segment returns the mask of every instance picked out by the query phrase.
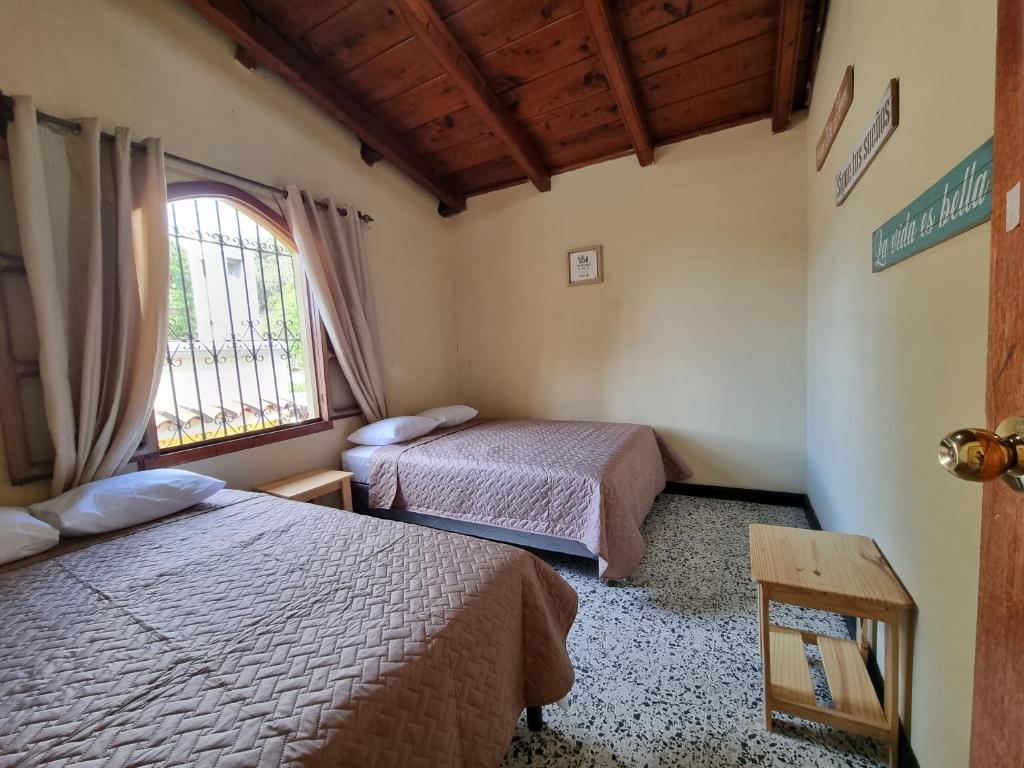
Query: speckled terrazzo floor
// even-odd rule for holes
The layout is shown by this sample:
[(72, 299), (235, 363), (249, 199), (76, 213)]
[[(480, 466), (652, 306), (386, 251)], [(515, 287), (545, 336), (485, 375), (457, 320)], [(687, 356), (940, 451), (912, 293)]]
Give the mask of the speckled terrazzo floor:
[[(542, 555), (580, 594), (580, 612), (568, 641), (577, 676), (568, 710), (545, 706), (546, 728), (533, 735), (522, 719), (504, 765), (568, 768), (631, 766), (642, 768), (745, 766), (848, 766), (856, 768), (882, 766), (882, 752), (873, 742), (812, 723), (777, 715), (775, 732), (764, 731), (756, 611), (756, 586), (750, 581), (747, 528), (751, 522), (807, 527), (801, 509), (669, 495), (659, 496), (643, 530), (648, 550), (640, 570), (622, 587), (605, 587), (597, 579), (595, 562), (558, 555)], [(773, 621), (845, 636), (845, 629), (839, 617), (773, 605)], [(826, 693), (820, 663), (814, 671), (820, 697)]]

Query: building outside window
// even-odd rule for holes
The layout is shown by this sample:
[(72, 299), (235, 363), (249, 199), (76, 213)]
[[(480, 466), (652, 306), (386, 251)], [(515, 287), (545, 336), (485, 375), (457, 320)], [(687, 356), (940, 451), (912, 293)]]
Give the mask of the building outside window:
[(162, 452), (320, 419), (314, 338), (306, 290), (293, 244), (284, 230), (246, 206), (222, 197), (192, 197), (170, 201), (168, 209), (170, 273), (167, 351), (154, 411), (159, 445)]

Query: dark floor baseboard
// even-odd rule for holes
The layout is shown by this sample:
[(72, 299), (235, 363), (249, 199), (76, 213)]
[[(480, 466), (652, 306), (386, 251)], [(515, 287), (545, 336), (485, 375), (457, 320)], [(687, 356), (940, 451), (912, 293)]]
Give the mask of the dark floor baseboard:
[[(810, 499), (806, 494), (786, 492), (673, 482), (668, 482), (664, 492), (674, 494), (705, 498), (709, 498), (803, 508), (809, 527), (814, 530), (823, 530)], [(919, 768), (919, 763), (901, 725), (900, 732), (899, 755), (900, 764), (906, 768)], [(873, 650), (868, 657), (868, 671), (876, 691), (881, 698), (883, 679)], [(849, 616), (843, 616), (850, 638), (856, 639), (856, 620)]]
[(808, 496), (804, 495), (803, 507), (809, 527), (814, 530), (823, 530), (822, 526), (811, 502)]
[(666, 484), (665, 492), (681, 495), (775, 505), (779, 506), (804, 507), (806, 499), (806, 494), (776, 491), (674, 482), (670, 482)]
[(803, 508), (809, 527), (815, 530), (823, 530), (807, 495), (803, 493), (788, 492), (674, 482), (668, 482), (664, 492), (703, 498), (709, 498)]

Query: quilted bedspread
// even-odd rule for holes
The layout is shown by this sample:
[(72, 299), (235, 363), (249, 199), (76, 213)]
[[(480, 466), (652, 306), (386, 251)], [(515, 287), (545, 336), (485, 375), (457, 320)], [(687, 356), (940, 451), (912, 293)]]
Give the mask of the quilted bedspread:
[(630, 575), (643, 559), (644, 543), (640, 527), (667, 480), (686, 480), (692, 473), (663, 444), (650, 426), (597, 422), (532, 420), (482, 420), (439, 431), (417, 440), (382, 448), (371, 454), (369, 505), (381, 509), (396, 508), (566, 538), (583, 544), (598, 557), (601, 578), (616, 579)]
[(205, 507), (0, 574), (0, 765), (118, 768), (149, 766), (207, 766), (219, 768), (325, 766), (495, 766), (501, 761), (523, 707), (554, 702), (567, 693), (574, 679), (564, 640), (575, 616), (577, 595), (553, 570), (532, 555), (508, 546), (261, 495), (222, 491)]

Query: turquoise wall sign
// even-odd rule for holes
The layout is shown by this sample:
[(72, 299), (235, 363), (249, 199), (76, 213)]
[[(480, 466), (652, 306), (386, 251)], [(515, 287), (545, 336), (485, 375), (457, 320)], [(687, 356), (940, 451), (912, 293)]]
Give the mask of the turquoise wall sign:
[(993, 141), (989, 139), (916, 199), (875, 231), (872, 237), (872, 272), (879, 272), (931, 247), (986, 221), (991, 217)]

